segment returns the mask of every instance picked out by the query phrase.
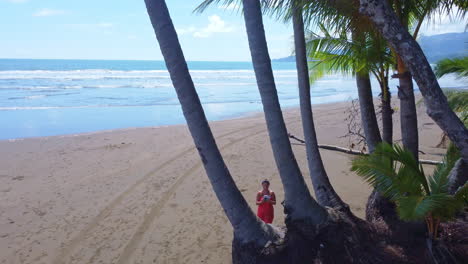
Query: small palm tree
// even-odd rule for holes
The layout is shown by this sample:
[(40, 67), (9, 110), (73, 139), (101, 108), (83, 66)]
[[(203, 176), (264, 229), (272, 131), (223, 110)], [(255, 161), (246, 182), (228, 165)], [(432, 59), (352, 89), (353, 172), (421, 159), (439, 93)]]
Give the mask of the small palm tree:
[[(370, 73), (374, 74), (380, 83), (385, 83), (384, 76), (392, 59), (389, 51), (385, 53), (379, 46), (385, 47), (380, 43), (380, 38), (369, 32), (362, 32), (357, 29), (353, 29), (352, 39), (348, 35), (348, 29), (344, 28), (335, 35), (328, 30), (327, 26), (323, 24), (319, 24), (321, 31), (325, 35), (321, 37), (311, 32), (308, 37), (307, 46), (310, 58), (317, 60), (310, 63), (312, 70), (311, 81), (320, 78), (326, 73), (335, 72), (355, 75), (358, 92), (361, 111), (361, 117), (368, 147), (372, 151), (379, 142), (382, 141), (374, 108), (370, 79)], [(387, 90), (383, 89), (384, 94)]]
[(392, 145), (384, 143), (378, 145), (374, 153), (370, 155), (357, 158), (352, 163), (352, 171), (354, 171), (386, 197), (395, 202), (400, 219), (406, 221), (425, 220), (427, 224), (429, 234), (431, 238), (436, 238), (440, 221), (446, 221), (452, 219), (458, 211), (462, 209), (468, 202), (468, 183), (458, 189), (456, 193), (452, 195), (448, 193), (448, 176), (455, 163), (460, 156), (458, 151), (452, 144), (449, 148), (442, 164), (438, 165), (431, 177), (426, 177), (422, 167), (414, 158), (411, 152), (396, 144)]

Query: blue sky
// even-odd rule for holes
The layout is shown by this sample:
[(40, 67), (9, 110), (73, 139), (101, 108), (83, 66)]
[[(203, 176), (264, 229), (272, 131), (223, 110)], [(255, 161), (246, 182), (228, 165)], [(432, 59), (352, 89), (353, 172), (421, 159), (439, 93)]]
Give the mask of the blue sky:
[[(142, 0), (82, 0), (78, 1), (50, 0), (0, 0), (0, 32), (1, 36), (0, 49), (0, 58), (36, 58), (59, 59), (130, 59), (161, 60), (162, 58)], [(213, 7), (200, 14), (191, 12), (202, 0), (166, 0), (168, 5), (187, 60), (220, 61), (249, 61), (250, 57), (243, 19), (234, 6)], [(292, 50), (292, 29), (290, 25), (265, 17), (264, 21), (271, 58), (277, 58), (290, 55)], [(422, 33), (426, 35), (463, 31), (466, 21), (453, 21), (447, 17), (441, 17), (434, 23), (424, 26)]]

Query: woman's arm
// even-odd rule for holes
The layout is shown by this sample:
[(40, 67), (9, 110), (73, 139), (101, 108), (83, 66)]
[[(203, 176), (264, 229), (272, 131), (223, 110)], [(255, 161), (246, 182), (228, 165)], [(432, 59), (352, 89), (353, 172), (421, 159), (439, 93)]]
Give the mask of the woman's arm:
[(260, 205), (260, 204), (264, 203), (263, 196), (261, 192), (258, 192), (257, 194), (256, 201), (256, 205)]
[(269, 201), (271, 204), (276, 205), (276, 197), (274, 192), (272, 190), (270, 194), (271, 197)]

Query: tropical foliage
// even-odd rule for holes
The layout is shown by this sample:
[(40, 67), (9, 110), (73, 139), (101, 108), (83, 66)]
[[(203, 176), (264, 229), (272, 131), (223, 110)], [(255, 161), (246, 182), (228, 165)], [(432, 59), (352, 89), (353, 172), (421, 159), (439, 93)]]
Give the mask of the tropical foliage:
[(468, 125), (468, 90), (445, 90), (444, 93), (446, 95), (448, 103), (450, 107), (453, 111), (457, 112), (467, 127)]
[(460, 77), (468, 77), (468, 56), (464, 57), (451, 59), (444, 59), (438, 62), (437, 63), (435, 69), (435, 73), (438, 78), (450, 73), (454, 73)]
[(374, 153), (368, 156), (363, 156), (356, 159), (352, 162), (352, 171), (354, 171), (386, 197), (395, 202), (398, 214), (401, 219), (407, 221), (426, 220), (429, 232), (435, 239), (440, 221), (444, 221), (452, 219), (458, 211), (462, 209), (468, 203), (468, 183), (458, 189), (454, 195), (448, 194), (448, 176), (456, 161), (460, 158), (460, 154), (452, 144), (449, 148), (442, 164), (438, 165), (431, 176), (427, 177), (424, 172), (422, 165), (417, 162), (409, 151), (396, 144), (393, 146), (385, 143), (378, 145)]
[(320, 24), (321, 33), (317, 33), (309, 32), (307, 39), (307, 46), (312, 70), (311, 75), (311, 81), (318, 79), (327, 73), (335, 73), (354, 74), (361, 71), (371, 72), (382, 85), (388, 80), (388, 71), (394, 59), (389, 49), (381, 37), (371, 32), (360, 32), (361, 41), (354, 41), (349, 38), (347, 30), (344, 29), (336, 34), (332, 32), (322, 24)]

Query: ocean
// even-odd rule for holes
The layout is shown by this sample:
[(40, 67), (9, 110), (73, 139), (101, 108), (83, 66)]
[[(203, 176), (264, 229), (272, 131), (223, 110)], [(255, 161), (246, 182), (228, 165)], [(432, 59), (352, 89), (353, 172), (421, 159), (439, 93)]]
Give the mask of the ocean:
[[(171, 80), (162, 61), (138, 61), (62, 60), (0, 59), (0, 139), (16, 139), (20, 138), (71, 134), (123, 128), (169, 125), (185, 123)], [(255, 76), (250, 62), (188, 62), (190, 71), (207, 116), (210, 121), (240, 117), (248, 114), (262, 111), (261, 101), (256, 85)], [(353, 77), (334, 74), (326, 76), (312, 84), (312, 103), (318, 104), (350, 100), (358, 97)], [(282, 108), (294, 107), (299, 105), (295, 64), (291, 62), (273, 62), (274, 75)], [(451, 75), (440, 80), (441, 86), (449, 88), (459, 88), (467, 85)], [(374, 79), (373, 84), (373, 92), (376, 97), (379, 93), (379, 88)], [(396, 80), (390, 82), (392, 93), (396, 94)]]

